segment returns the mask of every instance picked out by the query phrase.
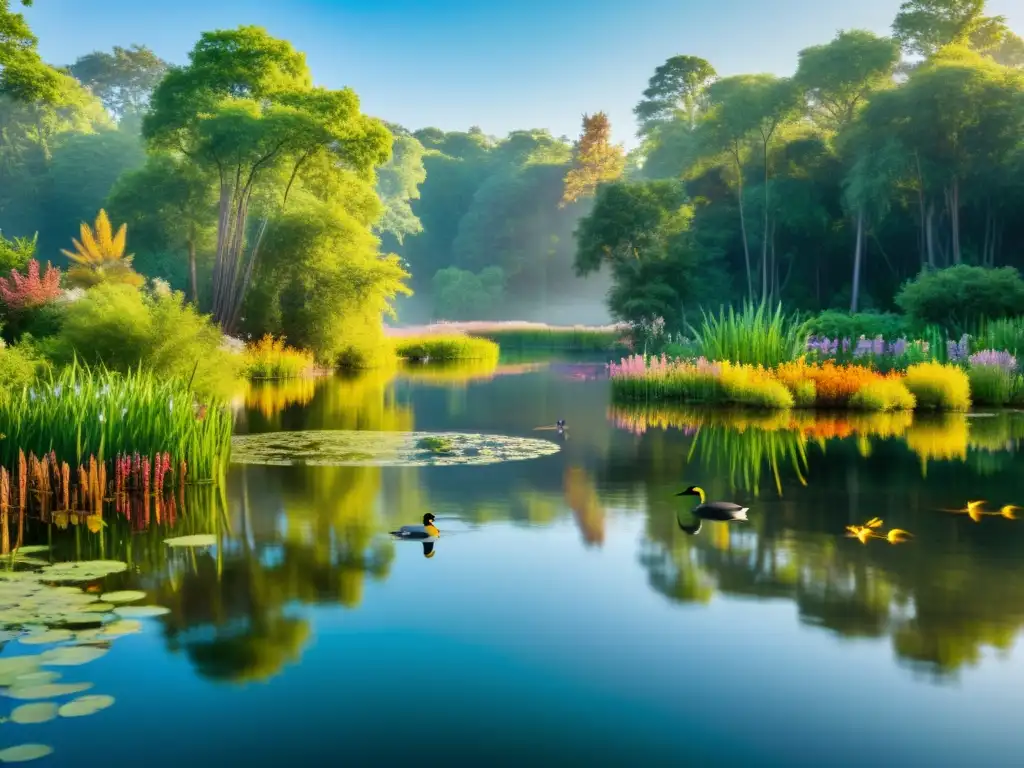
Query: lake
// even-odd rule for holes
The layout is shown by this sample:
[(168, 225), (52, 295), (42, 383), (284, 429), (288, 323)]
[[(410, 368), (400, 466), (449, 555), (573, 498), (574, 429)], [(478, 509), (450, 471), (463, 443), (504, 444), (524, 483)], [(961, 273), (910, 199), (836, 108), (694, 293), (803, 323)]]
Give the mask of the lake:
[[(238, 405), (239, 434), (311, 430), (486, 433), (556, 442), (558, 452), (519, 460), (446, 466), (277, 466), (234, 464), (225, 489), (195, 488), (130, 521), (110, 519), (99, 535), (76, 525), (32, 531), (62, 559), (124, 559), (130, 570), (107, 578), (102, 589), (138, 589), (170, 613), (142, 620), (142, 631), (115, 639), (101, 659), (60, 668), (63, 682), (87, 682), (116, 703), (87, 717), (5, 725), (1, 747), (38, 742), (55, 750), (38, 765), (117, 766), (447, 763), (638, 765), (1016, 765), (1019, 761), (1024, 655), (1018, 638), (1024, 622), (1024, 522), (988, 513), (975, 520), (954, 511), (980, 499), (989, 513), (1023, 501), (1022, 412), (926, 418), (907, 415), (761, 414), (612, 406), (602, 366), (551, 360), (503, 364), (496, 369), (414, 367), (391, 373), (254, 386)], [(750, 508), (748, 523), (707, 523), (692, 537), (677, 527), (695, 500), (674, 495), (691, 485)], [(385, 532), (419, 521), (429, 510), (442, 533), (428, 558), (420, 542), (392, 541)], [(848, 538), (845, 527), (876, 517), (913, 535), (904, 543)], [(216, 534), (215, 547), (169, 548), (162, 543), (169, 535)], [(0, 659), (33, 650), (9, 638)], [(567, 419), (567, 435), (537, 428)]]

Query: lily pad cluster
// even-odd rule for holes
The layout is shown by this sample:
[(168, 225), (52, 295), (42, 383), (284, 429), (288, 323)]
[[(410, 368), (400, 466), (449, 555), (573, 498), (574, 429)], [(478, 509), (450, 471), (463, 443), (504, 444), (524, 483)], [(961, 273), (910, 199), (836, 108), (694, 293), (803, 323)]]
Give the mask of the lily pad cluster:
[(232, 438), (232, 461), (239, 464), (337, 466), (417, 466), (482, 465), (536, 458), (559, 453), (560, 445), (548, 440), (491, 434), (406, 432), (387, 432), (355, 430), (312, 430), (239, 435)]
[[(93, 683), (63, 681), (63, 670), (88, 664), (106, 655), (117, 638), (140, 632), (143, 626), (137, 617), (160, 615), (169, 611), (164, 607), (137, 604), (146, 598), (145, 592), (124, 590), (105, 593), (88, 592), (76, 584), (96, 581), (108, 575), (126, 570), (126, 564), (118, 561), (91, 561), (85, 562), (47, 564), (34, 570), (0, 571), (0, 642), (15, 644), (18, 654), (0, 657), (0, 694), (12, 702), (12, 710), (0, 722), (31, 725), (56, 719), (88, 716), (114, 705), (114, 697), (92, 692)], [(0, 750), (0, 763), (34, 760), (52, 754), (52, 748), (44, 744), (27, 743)]]

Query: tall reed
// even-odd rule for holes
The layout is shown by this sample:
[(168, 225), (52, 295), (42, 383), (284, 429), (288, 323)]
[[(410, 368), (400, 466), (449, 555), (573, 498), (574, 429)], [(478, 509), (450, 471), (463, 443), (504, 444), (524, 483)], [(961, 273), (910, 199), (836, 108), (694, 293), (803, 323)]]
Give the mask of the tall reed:
[(763, 303), (756, 306), (747, 301), (739, 314), (731, 307), (726, 311), (723, 307), (717, 316), (702, 311), (703, 318), (700, 329), (691, 328), (701, 355), (709, 360), (722, 361), (771, 367), (794, 360), (805, 352), (807, 333), (796, 315), (783, 315), (781, 302), (773, 312)]
[(40, 455), (51, 453), (78, 466), (92, 454), (102, 461), (118, 454), (152, 455), (167, 452), (176, 465), (182, 461), (187, 463), (190, 477), (197, 480), (211, 480), (221, 477), (230, 455), (231, 416), (220, 402), (199, 403), (187, 382), (177, 379), (159, 379), (150, 372), (141, 370), (120, 374), (75, 363), (0, 402), (0, 424), (5, 437), (0, 443), (0, 465), (12, 467), (20, 450)]

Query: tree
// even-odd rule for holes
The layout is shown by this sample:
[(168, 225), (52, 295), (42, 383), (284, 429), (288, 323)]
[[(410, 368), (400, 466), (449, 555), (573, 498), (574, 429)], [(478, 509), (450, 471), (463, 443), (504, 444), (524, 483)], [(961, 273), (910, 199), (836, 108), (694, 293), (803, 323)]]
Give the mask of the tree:
[(211, 251), (216, 235), (216, 195), (213, 180), (185, 158), (168, 153), (153, 153), (143, 168), (123, 175), (110, 192), (108, 206), (120, 220), (131, 224), (136, 251), (144, 250), (152, 254), (164, 252), (186, 253), (189, 285), (192, 304), (199, 305), (198, 255), (200, 250)]
[(948, 44), (966, 45), (980, 52), (991, 51), (1000, 45), (1007, 31), (1004, 17), (988, 17), (984, 15), (986, 0), (907, 0), (901, 4), (892, 26), (894, 36), (908, 53), (929, 57)]
[(115, 234), (105, 210), (100, 209), (93, 229), (83, 222), (80, 229), (81, 241), (73, 238), (74, 252), (62, 249), (62, 253), (74, 264), (68, 272), (69, 284), (79, 287), (89, 287), (103, 283), (120, 283), (137, 287), (144, 283), (144, 278), (131, 268), (132, 255), (125, 255), (127, 232), (127, 225), (123, 223)]
[(128, 48), (115, 46), (112, 53), (96, 51), (82, 56), (69, 68), (69, 72), (101, 100), (114, 117), (119, 120), (129, 113), (140, 114), (146, 109), (150, 95), (167, 71), (167, 64), (145, 46), (133, 45)]
[(493, 314), (496, 308), (500, 307), (503, 298), (504, 284), (504, 274), (500, 267), (486, 267), (479, 275), (453, 266), (438, 271), (433, 278), (434, 312), (435, 319), (456, 320), (472, 320), (485, 319)]
[(423, 232), (422, 224), (412, 210), (410, 202), (420, 198), (420, 186), (425, 181), (427, 174), (424, 165), (424, 147), (416, 138), (397, 126), (388, 126), (394, 137), (391, 159), (377, 170), (377, 190), (384, 207), (384, 212), (376, 227), (379, 233), (390, 233), (401, 246), (405, 237)]
[(607, 115), (601, 111), (591, 116), (583, 115), (583, 131), (573, 150), (573, 164), (565, 176), (565, 191), (559, 204), (563, 207), (584, 197), (591, 197), (601, 184), (618, 179), (622, 174), (625, 164), (625, 151), (620, 145), (613, 145), (610, 140), (611, 128)]
[(669, 58), (664, 64), (657, 67), (651, 78), (641, 100), (634, 109), (639, 125), (639, 135), (645, 136), (675, 119), (682, 119), (693, 127), (701, 107), (706, 89), (717, 77), (717, 73), (710, 63), (696, 56), (680, 55)]
[(811, 115), (830, 130), (840, 130), (851, 123), (858, 109), (866, 103), (873, 92), (891, 85), (900, 54), (898, 43), (891, 39), (879, 37), (867, 30), (840, 31), (830, 43), (806, 48), (800, 51), (795, 83), (805, 94)]
[[(270, 221), (285, 208), (295, 183), (314, 176), (319, 184), (338, 184), (338, 175), (347, 171), (370, 179), (374, 167), (388, 161), (392, 138), (381, 122), (360, 113), (358, 97), (351, 89), (331, 90), (313, 87), (304, 56), (258, 27), (204, 33), (190, 54), (188, 66), (171, 70), (154, 92), (143, 130), (152, 148), (181, 152), (204, 173), (215, 174), (219, 189), (218, 234), (213, 270), (212, 315), (227, 333), (236, 327)], [(256, 211), (258, 222), (250, 229), (250, 213)]]
[[(880, 89), (891, 86), (900, 53), (898, 44), (893, 40), (879, 37), (870, 32), (856, 30), (840, 32), (829, 44), (803, 49), (799, 54), (799, 64), (795, 80), (799, 88), (804, 91), (810, 113), (826, 129), (841, 132), (851, 125), (859, 109), (865, 105), (872, 94)], [(851, 300), (851, 312), (856, 312), (858, 307), (861, 268), (864, 246), (864, 206), (868, 203), (861, 194), (855, 194), (847, 199), (855, 204), (856, 233)], [(865, 175), (861, 172), (856, 189), (860, 192), (865, 190)]]

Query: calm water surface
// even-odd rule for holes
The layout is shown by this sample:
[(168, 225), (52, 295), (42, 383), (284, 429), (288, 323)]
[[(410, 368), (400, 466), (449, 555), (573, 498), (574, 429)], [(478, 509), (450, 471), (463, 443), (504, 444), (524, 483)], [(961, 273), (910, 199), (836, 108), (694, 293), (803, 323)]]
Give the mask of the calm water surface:
[[(1018, 640), (1024, 619), (1024, 521), (941, 512), (984, 498), (989, 510), (1024, 501), (1018, 443), (1024, 435), (1024, 413), (944, 418), (748, 415), (610, 406), (607, 382), (593, 365), (504, 365), (496, 371), (428, 369), (253, 388), (239, 412), (239, 432), (317, 429), (480, 432), (559, 440), (562, 451), (542, 458), (483, 466), (429, 467), (233, 466), (225, 492), (193, 490), (159, 521), (115, 524), (99, 537), (79, 527), (53, 533), (59, 555), (131, 560), (132, 572), (108, 578), (107, 588), (141, 588), (172, 613), (146, 621), (143, 633), (116, 640), (106, 657), (64, 671), (65, 681), (86, 680), (118, 701), (98, 715), (31, 725), (4, 724), (2, 747), (30, 741), (55, 747), (39, 765), (114, 766), (449, 763), (533, 764), (1014, 765), (1020, 761), (1024, 655)], [(694, 502), (672, 496), (690, 484), (750, 507), (749, 524), (708, 524), (693, 538), (677, 529), (675, 514)], [(429, 559), (419, 543), (390, 541), (383, 532), (419, 520), (426, 510), (436, 514), (442, 535)], [(915, 535), (903, 545), (846, 538), (843, 527), (876, 516)], [(218, 533), (217, 548), (171, 551), (161, 544), (170, 533)], [(534, 430), (565, 417), (569, 436)], [(11, 641), (3, 656), (26, 651)]]

